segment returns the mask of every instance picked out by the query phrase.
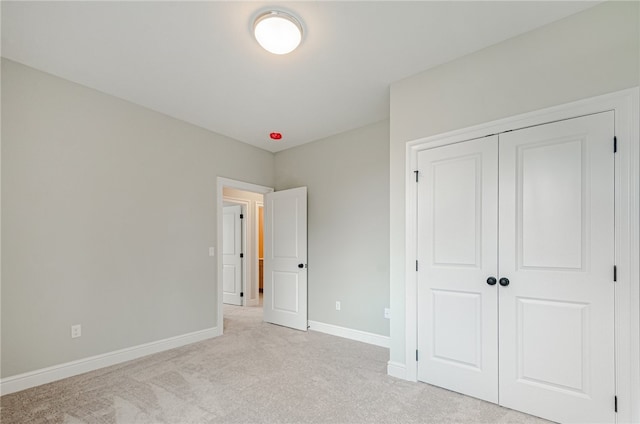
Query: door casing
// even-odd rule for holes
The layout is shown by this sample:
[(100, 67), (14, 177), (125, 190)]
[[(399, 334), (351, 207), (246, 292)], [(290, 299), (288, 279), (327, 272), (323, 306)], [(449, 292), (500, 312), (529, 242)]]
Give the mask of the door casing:
[[(417, 222), (416, 207), (417, 203), (416, 174), (418, 152), (424, 149), (461, 142), (517, 129), (608, 111), (615, 111), (615, 133), (617, 140), (617, 153), (615, 157), (615, 252), (617, 275), (615, 290), (616, 312), (615, 316), (616, 388), (618, 403), (618, 422), (640, 422), (640, 279), (639, 275), (640, 235), (640, 204), (640, 98), (640, 88), (634, 88), (511, 117), (471, 127), (408, 142), (406, 146), (406, 174), (405, 293), (405, 329), (404, 340), (405, 356), (404, 379), (417, 382), (417, 281), (415, 269), (417, 253), (416, 246)], [(393, 368), (393, 375), (398, 376), (398, 365), (389, 363), (389, 369)]]

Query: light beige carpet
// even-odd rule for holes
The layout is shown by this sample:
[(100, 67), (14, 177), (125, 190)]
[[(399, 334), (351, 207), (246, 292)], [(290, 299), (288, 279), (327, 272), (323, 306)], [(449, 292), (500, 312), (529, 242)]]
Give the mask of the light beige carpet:
[(411, 383), (386, 376), (387, 349), (377, 347), (315, 332), (301, 332), (261, 322), (261, 308), (225, 307), (224, 336), (125, 363), (9, 395), (0, 398), (0, 423), (322, 423), (544, 423), (539, 419), (472, 398), (421, 383)]

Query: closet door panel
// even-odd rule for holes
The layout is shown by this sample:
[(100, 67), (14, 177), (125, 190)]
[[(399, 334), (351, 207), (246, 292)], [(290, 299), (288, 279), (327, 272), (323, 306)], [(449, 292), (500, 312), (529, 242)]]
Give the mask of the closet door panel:
[(613, 278), (614, 252), (614, 200), (613, 113), (603, 113), (500, 134), (499, 146), (499, 235), (499, 277), (509, 279), (509, 284), (499, 288), (500, 405), (561, 422), (614, 422), (613, 400), (615, 393), (614, 370), (614, 287)]
[(420, 179), (418, 186), (418, 347), (419, 351), (418, 378), (422, 381), (493, 402), (498, 402), (497, 311), (497, 286), (486, 284), (487, 277), (496, 276), (497, 266), (497, 136), (422, 151), (418, 156)]

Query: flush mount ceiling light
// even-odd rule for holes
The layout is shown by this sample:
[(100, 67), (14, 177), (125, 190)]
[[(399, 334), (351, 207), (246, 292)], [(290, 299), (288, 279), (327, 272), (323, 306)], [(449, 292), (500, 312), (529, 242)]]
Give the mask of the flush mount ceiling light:
[(259, 44), (266, 50), (272, 53), (280, 55), (289, 53), (298, 47), (302, 39), (302, 27), (299, 21), (293, 16), (287, 13), (279, 11), (269, 11), (258, 16), (254, 23), (254, 35)]

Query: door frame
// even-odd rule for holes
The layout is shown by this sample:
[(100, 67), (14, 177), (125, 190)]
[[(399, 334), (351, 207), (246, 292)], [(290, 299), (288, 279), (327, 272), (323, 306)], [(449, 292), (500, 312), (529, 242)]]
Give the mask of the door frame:
[(262, 194), (266, 194), (274, 191), (273, 188), (223, 177), (218, 176), (216, 180), (216, 238), (216, 249), (217, 253), (216, 264), (216, 275), (217, 297), (216, 304), (217, 310), (216, 325), (221, 336), (224, 331), (223, 308), (222, 263), (222, 221), (224, 197), (223, 192), (223, 188), (225, 187)]
[(615, 157), (615, 254), (617, 270), (617, 281), (615, 285), (615, 327), (616, 393), (618, 401), (617, 422), (640, 422), (640, 259), (640, 223), (638, 219), (640, 211), (640, 87), (620, 91), (514, 116), (408, 142), (406, 146), (405, 167), (406, 230), (405, 237), (405, 380), (417, 381), (417, 278), (415, 270), (417, 253), (417, 189), (415, 184), (418, 152), (440, 146), (466, 141), (504, 132), (607, 111), (614, 111), (615, 121), (615, 133), (618, 148)]

